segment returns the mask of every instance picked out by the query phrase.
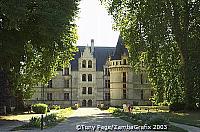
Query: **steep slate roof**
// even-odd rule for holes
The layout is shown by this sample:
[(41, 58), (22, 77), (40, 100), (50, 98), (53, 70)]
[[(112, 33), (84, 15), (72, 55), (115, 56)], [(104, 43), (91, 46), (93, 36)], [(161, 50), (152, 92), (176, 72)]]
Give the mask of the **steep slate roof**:
[[(94, 47), (94, 56), (96, 59), (96, 70), (99, 71), (103, 71), (103, 65), (105, 65), (106, 61), (110, 55), (111, 56), (112, 56), (115, 50), (115, 47)], [(81, 52), (83, 52), (86, 46), (78, 46), (79, 51), (75, 54), (74, 58), (75, 59), (71, 61), (72, 71), (78, 71), (78, 60), (81, 56)]]
[(124, 54), (128, 55), (128, 51), (124, 44), (121, 36), (119, 36), (118, 41), (116, 46), (116, 50), (115, 51), (114, 56), (111, 57), (112, 60), (121, 60), (121, 56)]

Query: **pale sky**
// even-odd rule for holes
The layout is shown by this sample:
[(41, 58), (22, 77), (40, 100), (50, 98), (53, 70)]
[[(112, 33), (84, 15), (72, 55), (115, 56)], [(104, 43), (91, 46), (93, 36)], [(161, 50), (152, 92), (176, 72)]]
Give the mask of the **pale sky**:
[(94, 39), (94, 45), (97, 46), (101, 46), (114, 47), (116, 46), (119, 34), (119, 32), (113, 30), (112, 27), (112, 21), (113, 21), (111, 16), (109, 16), (104, 6), (100, 4), (100, 0), (81, 0), (80, 5), (80, 11), (79, 18), (77, 22), (78, 27), (78, 31), (79, 39), (77, 43), (78, 46), (85, 46), (88, 44), (90, 47), (90, 43), (91, 39)]

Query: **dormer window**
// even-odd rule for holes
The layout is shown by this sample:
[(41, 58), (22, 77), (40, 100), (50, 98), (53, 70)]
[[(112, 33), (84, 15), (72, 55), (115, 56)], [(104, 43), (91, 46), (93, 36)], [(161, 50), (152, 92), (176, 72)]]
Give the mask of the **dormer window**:
[(83, 60), (82, 63), (82, 68), (86, 68), (86, 60)]
[(92, 68), (92, 61), (90, 59), (88, 62), (88, 68)]

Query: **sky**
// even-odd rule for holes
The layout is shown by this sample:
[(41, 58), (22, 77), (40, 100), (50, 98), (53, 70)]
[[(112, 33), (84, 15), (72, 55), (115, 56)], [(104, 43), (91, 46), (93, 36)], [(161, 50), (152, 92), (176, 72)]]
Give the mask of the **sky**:
[(80, 9), (79, 18), (76, 23), (78, 26), (78, 32), (79, 38), (77, 44), (79, 46), (84, 46), (89, 45), (89, 47), (91, 43), (91, 39), (94, 39), (94, 45), (103, 47), (104, 46), (110, 47), (114, 47), (116, 46), (119, 34), (119, 32), (112, 29), (112, 23), (113, 21), (111, 16), (109, 16), (104, 6), (102, 5), (101, 4), (99, 0), (81, 0), (79, 7)]

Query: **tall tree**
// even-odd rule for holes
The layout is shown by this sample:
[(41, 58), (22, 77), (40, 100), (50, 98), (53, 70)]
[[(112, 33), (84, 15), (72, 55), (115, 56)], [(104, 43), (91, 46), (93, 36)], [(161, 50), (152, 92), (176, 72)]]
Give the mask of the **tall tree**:
[(23, 0), (19, 1), (11, 0), (1, 0), (0, 5), (0, 69), (6, 73), (9, 77), (9, 86), (11, 87), (13, 95), (17, 97), (21, 101), (25, 98), (30, 98), (32, 91), (31, 87), (39, 82), (46, 83), (51, 78), (55, 75), (55, 72), (59, 66), (66, 66), (73, 57), (73, 54), (76, 50), (75, 44), (77, 40), (76, 27), (75, 23), (75, 19), (78, 13), (78, 8), (79, 0), (53, 0), (55, 1), (47, 0)]
[(136, 68), (139, 61), (140, 63), (142, 57), (146, 61), (147, 71), (148, 69), (151, 83), (157, 92), (155, 98), (156, 96), (158, 102), (163, 101), (163, 99), (173, 102), (185, 101), (187, 109), (195, 109), (197, 101), (200, 104), (200, 14), (199, 16), (200, 8), (200, 0), (143, 0), (145, 1), (137, 0), (102, 0), (106, 5), (110, 14), (113, 16), (115, 22), (115, 26), (121, 33), (128, 46), (130, 53), (130, 60)]

